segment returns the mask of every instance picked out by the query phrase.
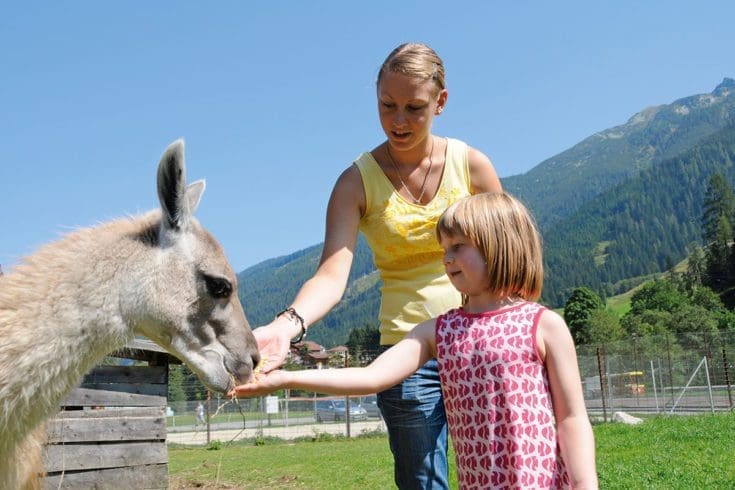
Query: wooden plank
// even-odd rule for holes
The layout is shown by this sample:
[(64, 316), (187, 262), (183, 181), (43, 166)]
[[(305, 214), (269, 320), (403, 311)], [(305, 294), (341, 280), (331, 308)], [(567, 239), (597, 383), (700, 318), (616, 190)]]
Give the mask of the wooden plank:
[[(98, 385), (99, 389), (87, 388), (75, 388), (61, 405), (64, 406), (125, 406), (129, 407), (140, 406), (156, 406), (154, 407), (166, 406), (167, 402), (167, 385), (147, 385), (149, 388), (143, 389), (143, 385), (126, 385), (121, 384), (111, 385)], [(132, 391), (127, 393), (125, 389)], [(108, 388), (103, 390), (102, 386)]]
[(138, 383), (161, 384), (167, 383), (167, 368), (164, 366), (99, 366), (94, 368), (84, 376), (81, 386), (84, 387), (89, 384), (104, 383)]
[[(165, 440), (167, 431), (165, 413), (163, 408), (156, 408), (156, 414), (152, 416), (131, 416), (127, 414), (122, 416), (111, 417), (106, 414), (96, 417), (89, 416), (89, 412), (110, 412), (110, 410), (98, 410), (66, 412), (64, 416), (52, 419), (47, 422), (47, 431), (48, 443), (70, 443), (100, 441)], [(84, 416), (73, 417), (74, 413), (80, 413)]]
[(51, 474), (42, 480), (42, 486), (43, 490), (67, 489), (102, 489), (106, 490), (129, 489), (166, 489), (168, 485), (168, 470), (166, 464), (148, 465), (77, 472), (73, 471)]
[(106, 407), (102, 409), (93, 409), (75, 410), (61, 411), (56, 414), (55, 418), (92, 418), (115, 417), (155, 417), (162, 416), (165, 411), (164, 407), (157, 406), (155, 407)]
[(44, 448), (44, 467), (49, 474), (64, 471), (85, 470), (167, 463), (167, 448), (165, 442), (158, 441), (154, 442), (146, 442), (71, 444), (49, 445)]
[(91, 390), (114, 392), (119, 392), (131, 394), (162, 396), (166, 396), (169, 387), (165, 384), (141, 383), (88, 383), (79, 387)]

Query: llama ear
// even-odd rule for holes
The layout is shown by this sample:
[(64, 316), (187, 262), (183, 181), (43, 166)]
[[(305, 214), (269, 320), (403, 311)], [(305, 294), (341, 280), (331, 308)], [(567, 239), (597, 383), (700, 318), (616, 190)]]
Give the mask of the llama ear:
[(206, 187), (206, 184), (204, 180), (198, 180), (187, 186), (186, 191), (186, 199), (189, 213), (193, 215), (197, 208), (199, 204), (204, 191)]
[(158, 173), (158, 194), (162, 212), (162, 225), (163, 229), (179, 230), (185, 227), (191, 214), (186, 195), (186, 183), (184, 153), (184, 141), (180, 139), (171, 144), (164, 153), (159, 164)]

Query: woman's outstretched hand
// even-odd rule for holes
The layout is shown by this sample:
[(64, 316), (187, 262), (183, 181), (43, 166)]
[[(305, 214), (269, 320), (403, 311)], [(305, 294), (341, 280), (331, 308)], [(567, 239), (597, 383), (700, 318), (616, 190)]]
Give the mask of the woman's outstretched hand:
[(290, 339), (284, 329), (272, 324), (254, 329), (253, 334), (256, 340), (261, 357), (261, 362), (257, 368), (258, 373), (267, 373), (279, 367), (283, 364), (290, 349)]

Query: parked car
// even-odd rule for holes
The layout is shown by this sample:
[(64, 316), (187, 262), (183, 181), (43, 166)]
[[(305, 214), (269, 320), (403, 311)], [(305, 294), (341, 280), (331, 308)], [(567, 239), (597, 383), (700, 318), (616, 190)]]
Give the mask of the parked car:
[(377, 405), (377, 395), (370, 395), (361, 398), (361, 402), (360, 403), (366, 411), (368, 417), (375, 418), (379, 418), (382, 416), (380, 411)]
[[(315, 403), (315, 414), (317, 422), (345, 420), (346, 409), (344, 400), (317, 400)], [(366, 410), (358, 403), (350, 401), (350, 420), (367, 420), (367, 415)]]

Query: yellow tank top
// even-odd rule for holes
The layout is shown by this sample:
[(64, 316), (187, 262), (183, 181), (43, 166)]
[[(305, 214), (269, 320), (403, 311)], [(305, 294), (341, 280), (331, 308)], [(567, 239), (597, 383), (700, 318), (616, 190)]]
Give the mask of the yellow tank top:
[(451, 203), (470, 194), (469, 169), (466, 144), (458, 140), (447, 138), (446, 161), (438, 191), (432, 200), (425, 205), (418, 205), (407, 201), (395, 189), (370, 152), (363, 153), (355, 162), (361, 175), (366, 197), (366, 209), (359, 225), (373, 253), (375, 263), (383, 282), (379, 320), (382, 345), (392, 345), (401, 340), (406, 333), (419, 323), (461, 305), (461, 296), (451, 284), (444, 271), (442, 250), (436, 239), (435, 226), (441, 214)]

